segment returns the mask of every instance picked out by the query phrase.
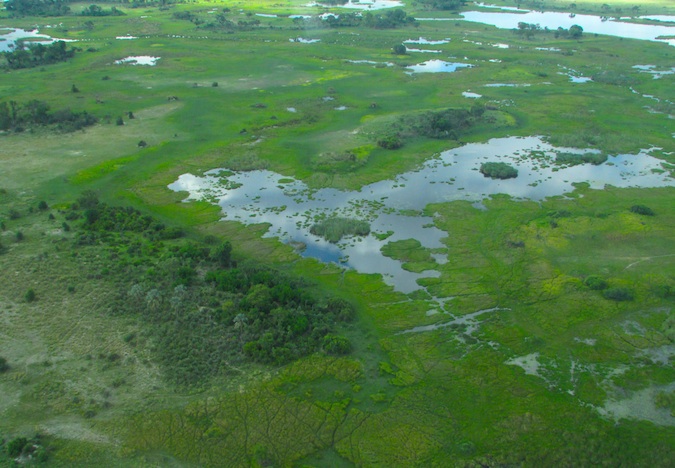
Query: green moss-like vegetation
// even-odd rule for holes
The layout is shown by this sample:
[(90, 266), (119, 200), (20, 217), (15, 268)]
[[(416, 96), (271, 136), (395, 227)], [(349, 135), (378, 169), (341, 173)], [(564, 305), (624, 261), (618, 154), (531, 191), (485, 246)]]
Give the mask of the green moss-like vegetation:
[(588, 163), (595, 165), (599, 165), (607, 161), (607, 155), (600, 153), (586, 153), (582, 154), (566, 153), (560, 153), (556, 155), (555, 162), (558, 164), (572, 166), (581, 164)]

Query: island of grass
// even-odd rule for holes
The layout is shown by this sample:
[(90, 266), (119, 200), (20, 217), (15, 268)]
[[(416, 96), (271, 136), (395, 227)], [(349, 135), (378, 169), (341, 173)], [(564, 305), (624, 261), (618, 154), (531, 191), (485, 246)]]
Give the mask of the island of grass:
[(519, 175), (517, 169), (510, 165), (506, 163), (502, 162), (488, 162), (481, 164), (480, 173), (487, 177), (494, 179), (504, 179), (515, 178)]
[(313, 225), (310, 229), (311, 233), (327, 240), (332, 243), (336, 243), (346, 236), (365, 236), (369, 234), (370, 230), (370, 226), (368, 222), (348, 218), (338, 217), (332, 217), (324, 220)]
[(603, 153), (589, 153), (583, 154), (565, 153), (561, 153), (556, 156), (555, 161), (558, 164), (573, 166), (588, 163), (595, 165), (599, 165), (607, 161), (607, 155)]

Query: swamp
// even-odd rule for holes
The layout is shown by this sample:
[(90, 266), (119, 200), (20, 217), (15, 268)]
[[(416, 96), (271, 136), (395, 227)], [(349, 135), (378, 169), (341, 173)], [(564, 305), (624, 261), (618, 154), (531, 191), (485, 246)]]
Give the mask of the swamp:
[(280, 1), (258, 0), (130, 1), (6, 0), (0, 14), (0, 466), (182, 466), (330, 467), (673, 466), (675, 445), (675, 4), (668, 0), (497, 1), (486, 3), (458, 0)]

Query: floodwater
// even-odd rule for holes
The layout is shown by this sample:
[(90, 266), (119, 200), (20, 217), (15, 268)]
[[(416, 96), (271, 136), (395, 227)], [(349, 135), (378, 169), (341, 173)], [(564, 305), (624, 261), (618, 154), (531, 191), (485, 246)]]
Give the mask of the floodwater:
[(560, 27), (568, 29), (573, 25), (580, 25), (585, 33), (594, 33), (625, 38), (664, 42), (675, 46), (675, 39), (658, 39), (663, 36), (675, 36), (675, 26), (663, 24), (640, 24), (614, 20), (591, 15), (571, 15), (567, 13), (529, 11), (525, 13), (471, 11), (460, 13), (464, 20), (492, 25), (504, 29), (516, 29), (519, 22), (538, 24), (543, 28), (556, 29)]
[[(489, 140), (485, 143), (474, 143), (446, 151), (422, 164), (419, 169), (368, 185), (357, 191), (342, 191), (330, 188), (311, 190), (301, 181), (270, 171), (231, 172), (224, 169), (215, 169), (201, 176), (184, 174), (168, 187), (172, 190), (188, 192), (186, 201), (204, 199), (221, 205), (224, 219), (249, 224), (270, 224), (265, 237), (276, 237), (289, 244), (306, 246), (301, 255), (344, 265), (360, 272), (381, 274), (386, 283), (403, 292), (411, 292), (420, 288), (416, 281), (420, 278), (439, 275), (434, 269), (418, 274), (404, 270), (400, 262), (384, 256), (379, 250), (390, 241), (416, 239), (425, 247), (431, 249), (444, 248), (442, 240), (447, 234), (433, 225), (433, 218), (415, 215), (431, 203), (459, 200), (478, 202), (495, 194), (504, 193), (518, 199), (538, 200), (571, 192), (575, 183), (586, 182), (595, 190), (609, 185), (620, 187), (652, 187), (675, 186), (675, 180), (662, 170), (662, 161), (651, 156), (647, 149), (635, 155), (611, 155), (603, 165), (558, 166), (553, 162), (558, 152), (585, 153), (594, 151), (553, 147), (538, 137), (509, 137)], [(372, 235), (345, 239), (334, 245), (310, 233), (309, 228), (321, 216), (340, 216), (370, 221)], [(520, 175), (516, 179), (496, 180), (483, 177), (478, 170), (482, 162), (504, 161), (518, 169)], [(383, 241), (372, 234), (390, 233)]]
[(26, 44), (50, 44), (58, 41), (71, 42), (75, 40), (57, 39), (45, 34), (40, 34), (37, 29), (30, 31), (17, 28), (0, 28), (0, 52), (12, 51), (17, 40), (22, 39), (26, 40)]
[(113, 63), (118, 64), (141, 65), (151, 66), (155, 66), (160, 57), (144, 56), (130, 56), (123, 59), (118, 60)]
[(465, 68), (472, 67), (473, 65), (455, 62), (447, 62), (435, 59), (406, 67), (407, 70), (410, 70), (409, 74), (416, 73), (449, 73), (454, 72), (461, 68)]

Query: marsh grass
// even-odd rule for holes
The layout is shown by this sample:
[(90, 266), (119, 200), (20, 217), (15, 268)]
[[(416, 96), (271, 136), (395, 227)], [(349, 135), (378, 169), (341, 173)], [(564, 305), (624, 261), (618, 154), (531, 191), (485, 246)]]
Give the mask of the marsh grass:
[[(661, 158), (673, 164), (667, 116), (646, 111), (644, 93), (675, 101), (670, 76), (657, 80), (632, 68), (635, 64), (673, 65), (673, 49), (665, 45), (588, 35), (574, 43), (542, 34), (530, 42), (507, 31), (464, 22), (421, 22), (417, 30), (297, 30), (288, 18), (261, 18), (265, 29), (234, 34), (213, 33), (171, 18), (173, 11), (208, 10), (214, 5), (200, 2), (163, 10), (152, 7), (125, 10), (127, 17), (96, 19), (90, 32), (78, 17), (17, 19), (11, 26), (53, 25), (53, 35), (81, 40), (86, 49), (68, 62), (30, 71), (11, 71), (0, 84), (0, 98), (45, 100), (55, 109), (87, 110), (102, 119), (98, 126), (68, 136), (39, 132), (0, 136), (3, 271), (12, 281), (0, 281), (1, 349), (11, 368), (0, 376), (0, 428), (3, 438), (32, 437), (36, 427), (47, 433), (54, 465), (223, 464), (246, 466), (256, 457), (286, 466), (300, 461), (389, 466), (487, 464), (669, 466), (674, 458), (672, 429), (636, 419), (604, 420), (590, 405), (601, 408), (607, 400), (674, 381), (672, 367), (649, 358), (651, 350), (672, 345), (672, 263), (673, 189), (592, 191), (582, 185), (571, 195), (531, 204), (497, 196), (485, 201), (485, 212), (463, 202), (432, 204), (424, 210), (448, 235), (443, 242), (448, 264), (430, 262), (430, 252), (411, 241), (390, 243), (386, 250), (412, 270), (435, 269), (441, 276), (418, 281), (428, 289), (408, 296), (393, 290), (381, 278), (298, 257), (291, 247), (263, 236), (268, 226), (220, 222), (220, 208), (205, 202), (181, 203), (182, 196), (165, 188), (180, 174), (222, 167), (253, 169), (266, 167), (312, 185), (354, 189), (402, 173), (457, 143), (416, 137), (394, 152), (373, 146), (391, 121), (421, 110), (470, 107), (462, 91), (479, 92), (493, 121), (475, 127), (462, 142), (508, 135), (545, 135), (552, 143), (618, 154), (652, 146), (664, 148)], [(85, 189), (95, 189), (105, 201), (122, 201), (186, 229), (189, 235), (231, 240), (238, 258), (255, 258), (310, 279), (357, 304), (359, 318), (341, 332), (355, 346), (349, 358), (315, 354), (282, 368), (254, 365), (217, 377), (199, 393), (177, 392), (163, 378), (146, 325), (109, 312), (118, 286), (109, 267), (120, 258), (72, 253), (75, 222), (60, 212)], [(467, 56), (475, 66), (455, 74), (405, 75), (403, 66), (422, 61), (422, 57), (393, 58), (389, 49), (412, 35), (452, 41), (439, 47), (443, 56)], [(317, 173), (311, 162), (320, 154), (360, 149), (368, 162), (357, 167)], [(498, 306), (502, 309), (481, 315), (476, 332), (464, 326), (401, 334), (417, 326), (439, 324), (447, 319)], [(611, 301), (583, 283), (593, 275), (634, 293), (633, 301)], [(245, 4), (247, 13), (315, 13), (296, 0), (284, 7), (265, 0)], [(539, 375), (531, 375), (505, 361), (538, 353)], [(113, 65), (128, 55), (162, 56), (155, 67)], [(561, 66), (589, 77), (611, 71), (607, 82), (571, 84)], [(666, 1), (641, 2), (641, 12), (668, 14)], [(314, 44), (291, 43), (288, 38), (309, 35), (322, 40)], [(645, 216), (629, 211), (635, 205), (649, 206), (658, 216)], [(359, 59), (395, 63), (394, 67), (348, 63)], [(118, 127), (114, 119), (130, 111), (137, 117)], [(38, 299), (27, 304), (22, 295), (33, 288)], [(602, 6), (581, 1), (578, 12)], [(42, 199), (49, 210), (29, 212)], [(510, 49), (494, 49), (488, 43), (509, 43)], [(449, 298), (443, 309), (431, 297)], [(17, 230), (25, 234), (22, 243), (11, 238)], [(128, 34), (140, 37), (130, 41), (113, 39)], [(563, 52), (539, 51), (536, 47), (559, 48)], [(622, 75), (637, 93), (615, 77)], [(485, 87), (497, 83), (521, 86)]]

